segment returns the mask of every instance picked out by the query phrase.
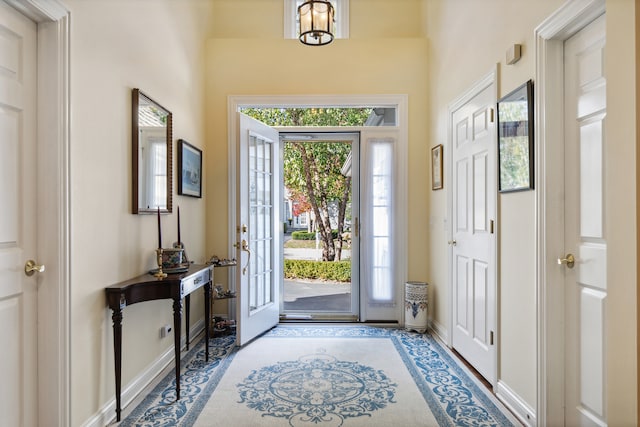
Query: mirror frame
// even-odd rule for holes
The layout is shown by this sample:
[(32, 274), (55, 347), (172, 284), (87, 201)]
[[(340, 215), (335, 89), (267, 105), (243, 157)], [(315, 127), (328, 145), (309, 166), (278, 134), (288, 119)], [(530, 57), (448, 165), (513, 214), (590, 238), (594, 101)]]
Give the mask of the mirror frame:
[(139, 201), (139, 165), (138, 160), (139, 138), (139, 113), (140, 99), (143, 98), (168, 114), (167, 119), (166, 137), (167, 151), (167, 201), (165, 209), (160, 209), (160, 213), (171, 213), (173, 200), (172, 193), (172, 166), (173, 162), (172, 125), (172, 113), (167, 109), (144, 93), (137, 88), (132, 89), (132, 214), (155, 214), (158, 212), (157, 208), (141, 208)]

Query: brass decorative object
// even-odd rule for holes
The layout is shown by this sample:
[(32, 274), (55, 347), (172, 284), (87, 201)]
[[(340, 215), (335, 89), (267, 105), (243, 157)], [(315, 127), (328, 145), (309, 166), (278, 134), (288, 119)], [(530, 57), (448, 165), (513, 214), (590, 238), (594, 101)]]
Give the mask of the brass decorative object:
[(162, 271), (163, 257), (163, 249), (161, 248), (156, 249), (157, 257), (158, 270), (155, 274), (154, 272), (154, 277), (161, 279), (167, 277), (167, 274)]

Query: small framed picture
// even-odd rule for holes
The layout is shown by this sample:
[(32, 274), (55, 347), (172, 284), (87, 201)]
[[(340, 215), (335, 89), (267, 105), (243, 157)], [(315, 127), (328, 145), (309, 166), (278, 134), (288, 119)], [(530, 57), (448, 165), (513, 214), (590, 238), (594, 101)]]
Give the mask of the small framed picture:
[(202, 151), (182, 139), (178, 139), (178, 169), (180, 176), (178, 179), (178, 194), (188, 196), (202, 198)]
[(432, 148), (431, 153), (432, 186), (432, 190), (438, 190), (443, 189), (443, 146), (444, 145), (440, 144)]

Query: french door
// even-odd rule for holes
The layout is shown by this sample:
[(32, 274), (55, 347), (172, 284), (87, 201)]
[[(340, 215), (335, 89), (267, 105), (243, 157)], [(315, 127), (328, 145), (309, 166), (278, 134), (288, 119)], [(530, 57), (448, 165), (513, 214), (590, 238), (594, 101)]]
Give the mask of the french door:
[(237, 330), (237, 343), (242, 346), (277, 324), (279, 320), (279, 296), (282, 267), (279, 252), (282, 220), (281, 216), (280, 169), (278, 165), (280, 160), (279, 136), (277, 131), (241, 113), (237, 113), (239, 117), (237, 183), (237, 223), (236, 243), (238, 266), (236, 271), (237, 311), (239, 318)]

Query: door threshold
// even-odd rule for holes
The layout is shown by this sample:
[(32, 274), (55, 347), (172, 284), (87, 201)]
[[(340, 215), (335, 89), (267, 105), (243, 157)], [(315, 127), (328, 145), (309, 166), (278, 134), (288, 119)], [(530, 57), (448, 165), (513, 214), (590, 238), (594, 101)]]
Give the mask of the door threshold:
[(301, 315), (293, 314), (288, 314), (280, 317), (280, 321), (299, 320), (312, 320), (312, 316), (310, 315), (305, 315), (299, 314)]
[(327, 315), (315, 314), (301, 313), (299, 314), (292, 313), (288, 314), (280, 315), (280, 323), (293, 322), (327, 322), (331, 323), (335, 322), (344, 323), (350, 323), (359, 322), (358, 317), (353, 315)]

